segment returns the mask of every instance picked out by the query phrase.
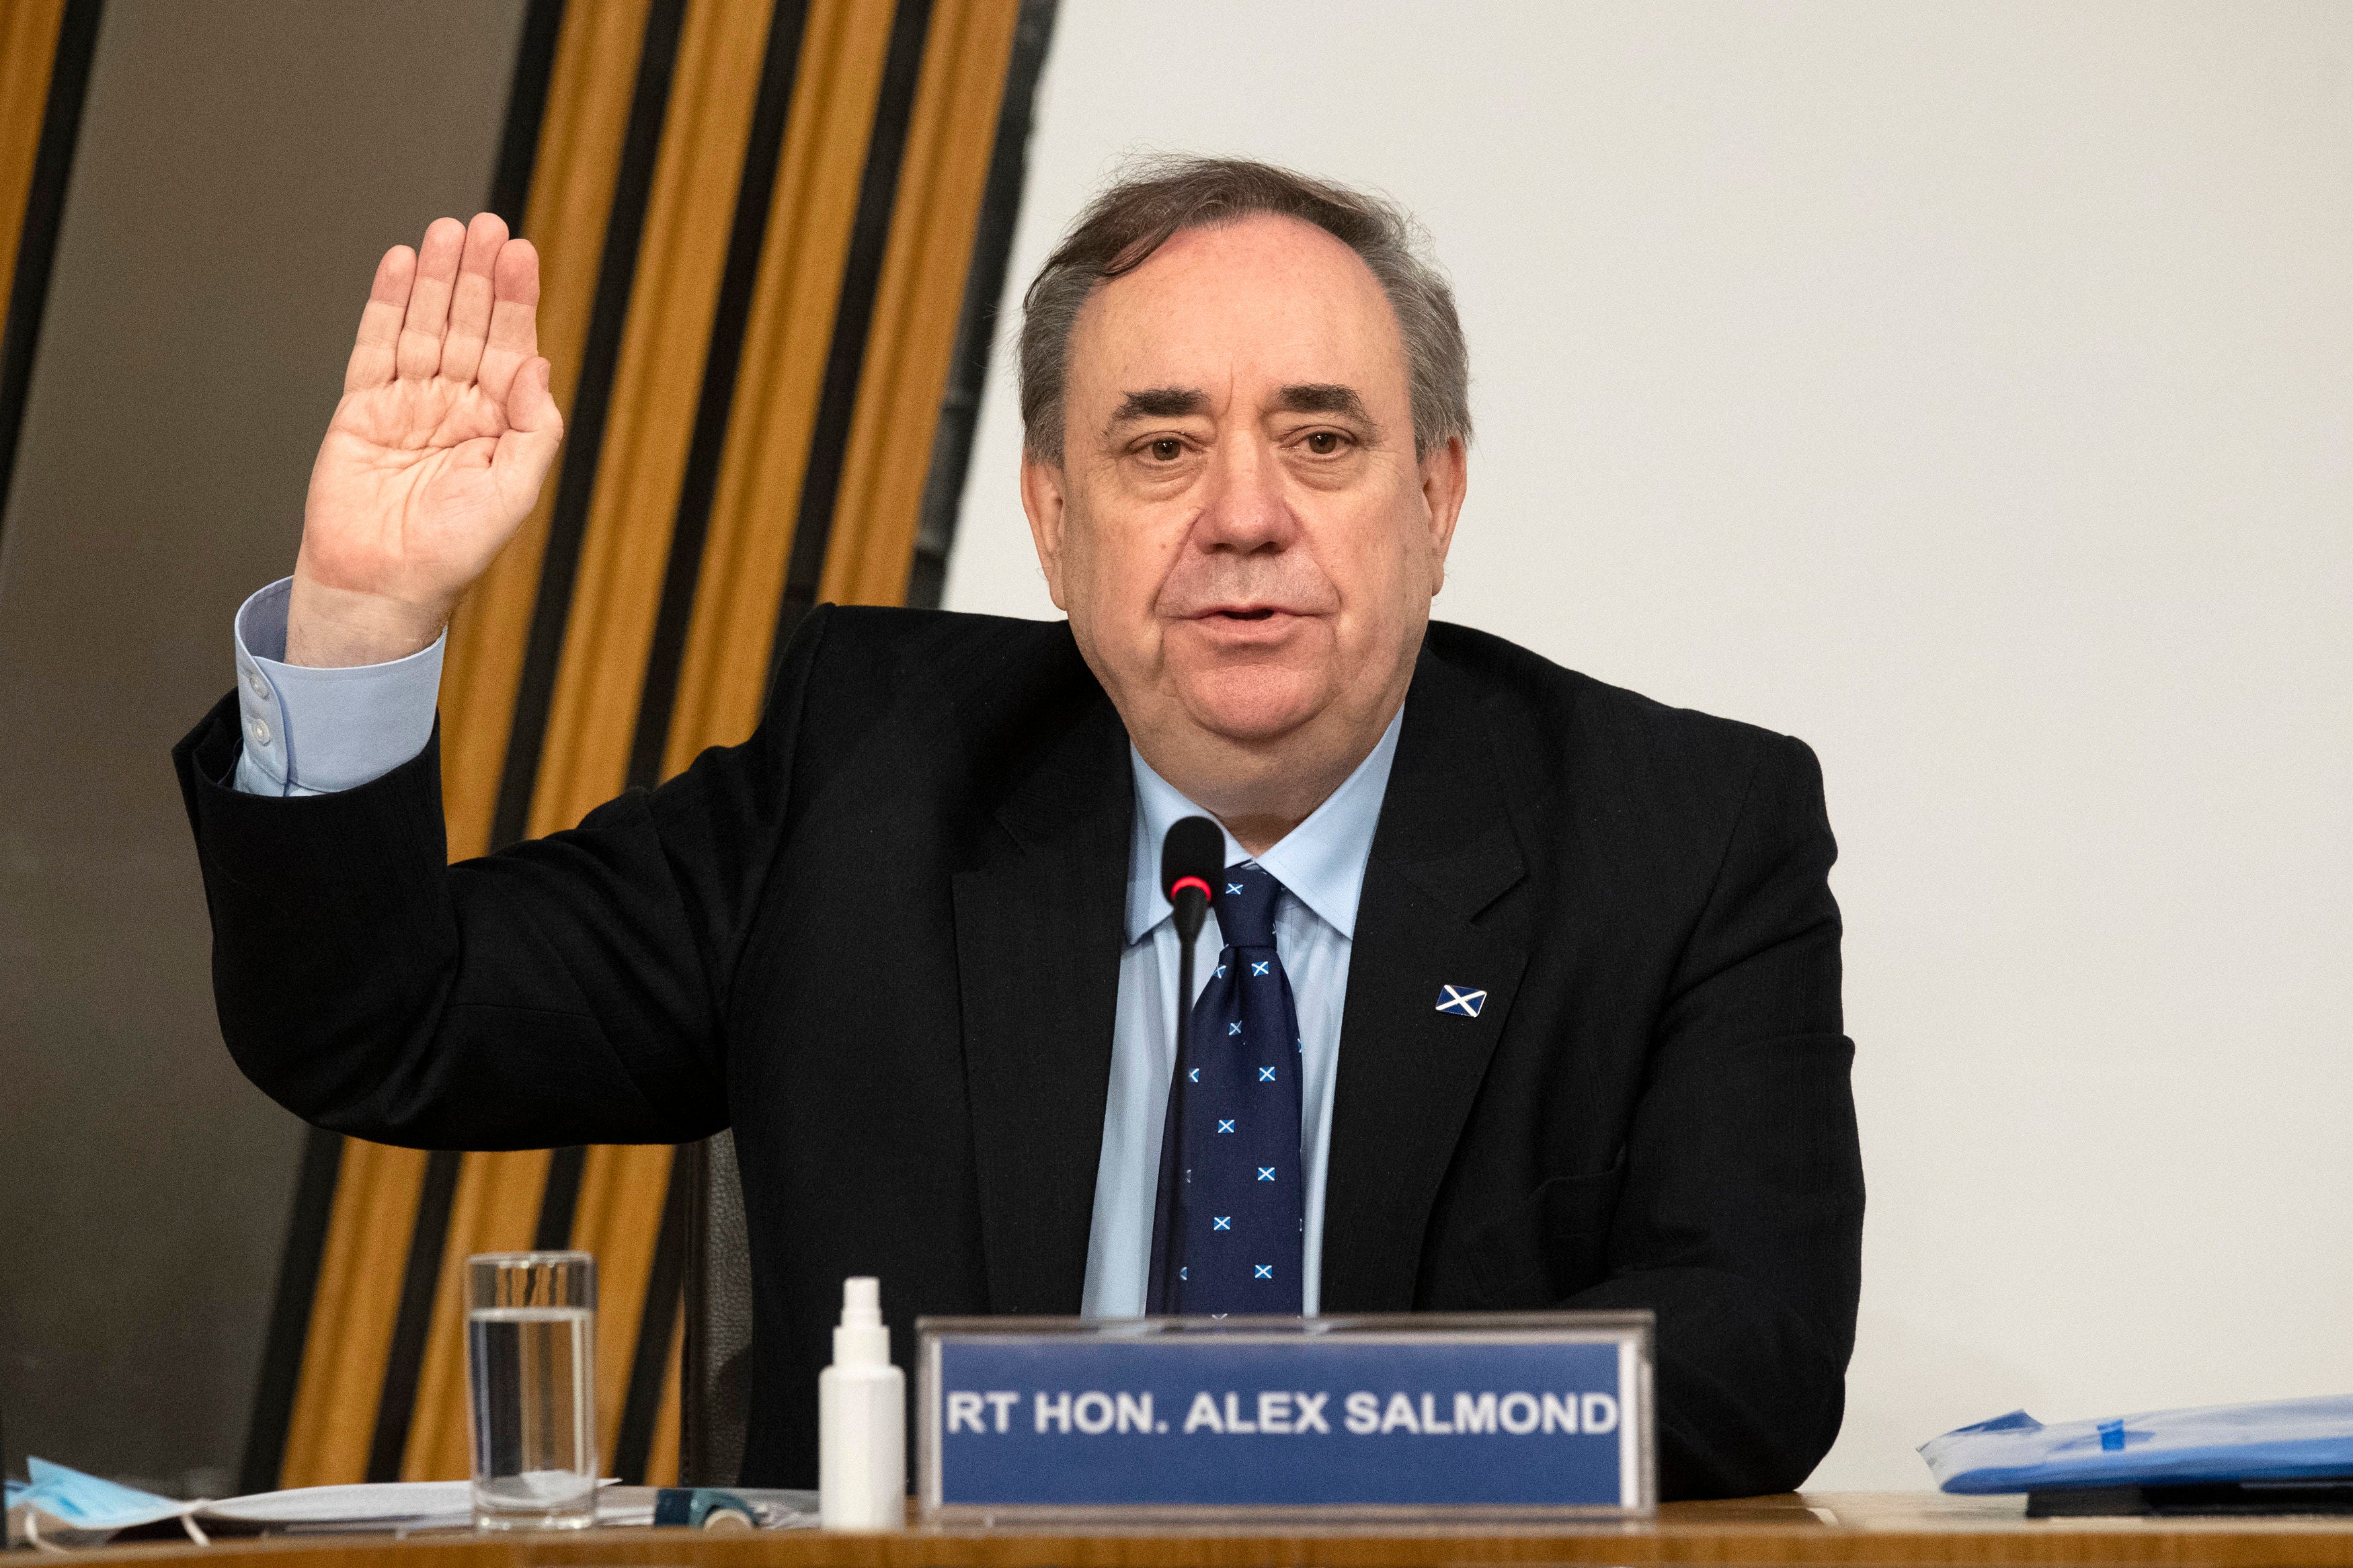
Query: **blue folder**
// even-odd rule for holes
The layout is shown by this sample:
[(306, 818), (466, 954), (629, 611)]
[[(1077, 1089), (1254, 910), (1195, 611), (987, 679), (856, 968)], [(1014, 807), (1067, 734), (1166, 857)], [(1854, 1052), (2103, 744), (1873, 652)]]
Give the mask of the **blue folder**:
[(2265, 1403), (2157, 1412), (2117, 1418), (2043, 1425), (2021, 1410), (1948, 1432), (1922, 1445), (1919, 1450), (1944, 1492), (1984, 1494), (2089, 1487), (2147, 1487), (2353, 1477), (2353, 1394)]

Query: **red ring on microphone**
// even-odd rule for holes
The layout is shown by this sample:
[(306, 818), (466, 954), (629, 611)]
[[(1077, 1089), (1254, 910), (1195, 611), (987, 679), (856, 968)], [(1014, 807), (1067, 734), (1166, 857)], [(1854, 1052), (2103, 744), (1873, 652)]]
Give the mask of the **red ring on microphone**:
[(1197, 877), (1185, 877), (1176, 880), (1167, 890), (1167, 897), (1173, 905), (1176, 895), (1188, 886), (1199, 889), (1205, 900), (1214, 900), (1213, 890), (1205, 880)]

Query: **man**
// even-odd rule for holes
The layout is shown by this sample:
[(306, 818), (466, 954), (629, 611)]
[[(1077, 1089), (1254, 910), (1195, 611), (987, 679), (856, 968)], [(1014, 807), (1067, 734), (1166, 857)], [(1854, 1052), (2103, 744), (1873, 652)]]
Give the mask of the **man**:
[[(916, 1313), (1650, 1308), (1657, 1313), (1662, 1488), (1669, 1497), (1768, 1491), (1799, 1484), (1836, 1436), (1855, 1310), (1862, 1193), (1819, 772), (1799, 742), (1609, 689), (1494, 638), (1428, 620), (1466, 484), (1467, 360), (1450, 294), (1398, 212), (1363, 195), (1250, 163), (1174, 160), (1100, 196), (1032, 286), (1021, 346), (1025, 506), (1062, 623), (821, 608), (785, 650), (759, 732), (654, 792), (625, 794), (569, 833), (445, 868), (431, 711), (442, 626), (533, 504), (561, 434), (533, 333), (536, 258), (487, 214), (384, 258), (311, 484), (298, 569), (240, 612), (239, 685), (176, 752), (211, 900), (223, 1032), (254, 1081), (317, 1124), (389, 1142), (472, 1148), (690, 1140), (734, 1128), (751, 1222), (756, 1361), (745, 1481), (807, 1485), (816, 1469), (812, 1386), (844, 1275), (881, 1275), (902, 1361)], [(1162, 833), (1199, 811), (1224, 825), (1227, 859), (1192, 1013), (1197, 1067), (1170, 1106), (1177, 941), (1155, 878)]]

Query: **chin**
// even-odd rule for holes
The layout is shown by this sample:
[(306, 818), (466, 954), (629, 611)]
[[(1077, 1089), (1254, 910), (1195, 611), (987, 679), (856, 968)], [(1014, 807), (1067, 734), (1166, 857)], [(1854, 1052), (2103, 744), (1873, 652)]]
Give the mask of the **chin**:
[(1303, 671), (1262, 667), (1208, 673), (1188, 683), (1184, 704), (1197, 723), (1227, 739), (1246, 743), (1273, 741), (1308, 722), (1329, 702), (1329, 684)]

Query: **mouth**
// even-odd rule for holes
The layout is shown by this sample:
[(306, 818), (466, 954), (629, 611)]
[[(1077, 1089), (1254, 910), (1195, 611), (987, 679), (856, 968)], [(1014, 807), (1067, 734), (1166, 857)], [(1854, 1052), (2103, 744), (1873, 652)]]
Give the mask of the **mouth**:
[(1215, 606), (1187, 616), (1179, 624), (1189, 627), (1203, 647), (1233, 653), (1265, 652), (1289, 647), (1311, 617), (1284, 606), (1261, 604), (1233, 604)]

